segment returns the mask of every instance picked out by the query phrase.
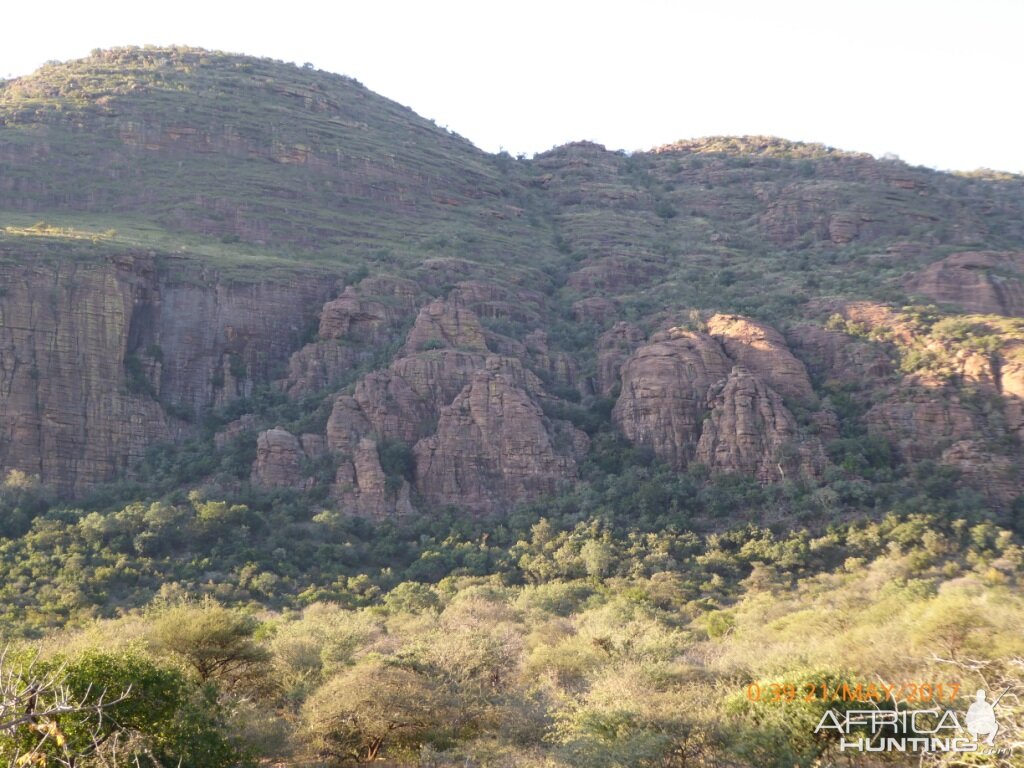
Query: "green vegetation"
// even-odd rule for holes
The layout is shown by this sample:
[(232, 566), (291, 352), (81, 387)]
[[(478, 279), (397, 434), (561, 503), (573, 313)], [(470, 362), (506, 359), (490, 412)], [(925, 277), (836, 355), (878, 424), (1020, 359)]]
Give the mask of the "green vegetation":
[[(245, 754), (304, 765), (357, 764), (384, 758), (397, 765), (594, 766), (685, 766), (694, 762), (809, 767), (838, 757), (836, 738), (812, 733), (825, 709), (871, 706), (871, 702), (805, 700), (806, 690), (912, 680), (956, 683), (959, 693), (943, 702), (962, 712), (979, 685), (996, 691), (1015, 680), (1024, 610), (1019, 591), (1024, 552), (1011, 533), (990, 523), (942, 522), (918, 515), (811, 537), (795, 534), (785, 541), (753, 533), (672, 544), (659, 535), (622, 540), (592, 525), (562, 532), (543, 519), (511, 551), (520, 565), (489, 575), (449, 575), (434, 584), (400, 582), (364, 607), (317, 600), (300, 610), (243, 614), (212, 602), (184, 603), (166, 587), (145, 613), (96, 622), (81, 630), (51, 633), (43, 646), (47, 669), (61, 661), (74, 686), (87, 679), (108, 692), (135, 686), (118, 708), (117, 724), (156, 748), (162, 759), (189, 765), (229, 765)], [(703, 563), (701, 581), (670, 564), (688, 553)], [(78, 731), (74, 716), (54, 720), (70, 742)], [(1021, 707), (1014, 696), (1001, 716), (1011, 730)], [(802, 566), (821, 559), (839, 564), (826, 573)], [(901, 707), (928, 708), (920, 700)]]
[[(172, 417), (177, 443), (151, 446), (119, 481), (98, 485), (82, 498), (60, 497), (31, 474), (45, 457), (10, 452), (36, 422), (5, 433), (0, 449), (11, 470), (0, 484), (0, 648), (0, 758), (14, 765), (197, 767), (354, 764), (563, 768), (819, 767), (843, 763), (834, 738), (813, 734), (825, 702), (752, 697), (777, 683), (852, 687), (877, 680), (956, 682), (961, 693), (947, 703), (962, 712), (973, 689), (1019, 685), (1024, 619), (1024, 496), (1014, 497), (1021, 445), (1001, 377), (1024, 361), (1024, 320), (911, 302), (906, 277), (959, 250), (1019, 250), (1024, 239), (1024, 178), (1002, 174), (949, 175), (825, 147), (765, 137), (711, 137), (628, 155), (580, 142), (530, 159), (490, 155), (346, 78), (270, 61), (185, 48), (104, 50), (1, 85), (0, 299), (21, 299), (26, 269), (62, 276), (75, 270), (123, 270), (151, 307), (168, 287), (323, 281), (325, 296), (349, 287), (400, 319), (359, 312), (339, 323), (388, 326), (348, 338), (320, 338), (315, 306), (296, 313), (289, 346), (263, 368), (271, 342), (252, 327), (217, 328), (232, 340), (199, 375), (199, 393), (174, 403), (154, 371), (176, 359), (173, 334), (136, 314), (107, 333), (121, 389)], [(480, 518), (417, 498), (414, 445), (374, 434), (388, 497), (411, 488), (412, 519), (363, 520), (331, 493), (342, 455), (311, 447), (290, 489), (262, 490), (251, 482), (259, 431), (280, 426), (295, 435), (325, 436), (334, 400), (397, 357), (419, 304), (454, 294), (479, 316), (490, 352), (523, 369), (558, 443), (590, 438), (577, 481), (557, 493)], [(792, 334), (809, 325), (835, 332), (793, 347), (809, 366), (816, 403), (789, 403), (800, 438), (819, 437), (829, 460), (817, 477), (764, 485), (747, 476), (668, 468), (644, 445), (630, 445), (611, 421), (620, 389), (601, 334), (625, 320), (641, 339), (672, 326), (707, 333), (711, 312), (742, 313)], [(941, 456), (956, 440), (1015, 471), (1003, 496)], [(331, 353), (306, 362), (332, 369), (323, 390), (292, 397), (280, 385), (290, 349)], [(4, 681), (34, 684), (75, 704), (5, 726), (4, 713), (28, 705), (23, 693), (5, 699)], [(39, 381), (41, 363), (4, 350), (0, 382)], [(1021, 691), (1005, 700), (1007, 743), (1020, 744)], [(1008, 267), (986, 273), (1012, 299), (1021, 276)], [(944, 433), (923, 460), (906, 443), (932, 429)], [(878, 428), (878, 405), (887, 405), (911, 436)], [(445, 342), (427, 342), (416, 352), (441, 366)], [(249, 395), (222, 404), (230, 377)], [(922, 416), (899, 399), (908, 392), (927, 401)], [(242, 416), (249, 431), (217, 441)], [(437, 413), (425, 413), (416, 434), (434, 429)], [(49, 308), (52, 297), (31, 295), (26, 306)], [(0, 330), (18, 337), (4, 304)], [(60, 418), (41, 406), (36, 419), (46, 426)]]

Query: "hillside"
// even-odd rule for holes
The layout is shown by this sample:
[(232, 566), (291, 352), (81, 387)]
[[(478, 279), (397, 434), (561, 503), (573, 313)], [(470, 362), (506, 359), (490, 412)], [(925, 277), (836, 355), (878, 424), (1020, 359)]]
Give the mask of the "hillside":
[[(780, 674), (874, 675), (883, 651), (824, 656), (831, 628), (801, 635), (791, 615), (815, 616), (834, 587), (853, 624), (831, 627), (853, 645), (879, 623), (920, 675), (967, 648), (984, 663), (955, 669), (973, 684), (989, 673), (1008, 680), (1018, 660), (1024, 482), (1024, 177), (992, 173), (948, 174), (833, 148), (766, 137), (708, 137), (630, 154), (579, 141), (527, 159), (490, 154), (345, 77), (267, 60), (185, 48), (102, 50), (0, 86), (0, 635), (49, 637), (60, 649), (86, 643), (71, 630), (88, 625), (119, 649), (121, 632), (160, 657), (147, 622), (169, 610), (222, 611), (202, 596), (267, 617), (261, 641), (274, 693), (220, 680), (238, 724), (251, 694), (276, 711), (277, 727), (309, 727), (293, 749), (321, 749), (316, 706), (383, 675), (405, 693), (429, 682), (423, 701), (469, 686), (460, 727), (430, 727), (388, 755), (408, 761), (431, 750), (484, 765), (813, 765), (830, 747), (791, 733), (727, 686)], [(696, 696), (747, 734), (665, 712)], [(941, 630), (943, 605), (962, 619), (959, 640)], [(490, 669), (468, 683), (458, 668), (469, 657)], [(859, 585), (886, 607), (885, 620), (855, 594)], [(456, 650), (442, 644), (454, 626), (469, 633)]]
[[(1021, 179), (951, 176), (818, 146), (755, 138), (688, 141), (629, 156), (586, 144), (569, 145), (528, 160), (492, 157), (345, 78), (260, 60), (188, 49), (106, 51), (5, 84), (0, 95), (4, 295), (4, 365), (0, 462), (68, 493), (128, 475), (149, 446), (200, 434), (199, 422), (226, 405), (243, 418), (228, 430), (258, 444), (252, 481), (266, 487), (309, 485), (298, 466), (328, 456), (341, 462), (332, 492), (342, 506), (378, 515), (446, 504), (493, 512), (573, 483), (588, 442), (571, 420), (618, 432), (680, 470), (692, 462), (769, 481), (791, 474), (819, 479), (831, 470), (824, 451), (831, 439), (863, 432), (883, 438), (908, 462), (933, 459), (955, 467), (1003, 504), (1014, 499), (1021, 394), (1016, 317), (1024, 311)], [(332, 399), (328, 421), (302, 436), (245, 414), (244, 398), (261, 389)], [(384, 440), (403, 445), (416, 459), (413, 486), (390, 494), (375, 455)], [(978, 474), (994, 464), (1007, 476), (1002, 485)]]

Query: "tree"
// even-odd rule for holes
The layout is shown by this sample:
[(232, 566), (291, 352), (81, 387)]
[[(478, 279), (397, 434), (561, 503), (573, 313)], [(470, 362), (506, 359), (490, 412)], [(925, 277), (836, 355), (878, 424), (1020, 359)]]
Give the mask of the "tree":
[[(0, 656), (0, 752), (6, 756), (11, 766), (46, 765), (51, 761), (58, 765), (73, 766), (79, 757), (95, 753), (120, 730), (104, 723), (104, 712), (128, 697), (129, 689), (112, 694), (101, 688), (89, 688), (83, 693), (74, 690), (68, 681), (68, 673), (64, 666), (39, 664), (37, 657), (17, 659), (6, 648)], [(82, 738), (69, 741), (66, 722), (72, 718)]]
[(176, 766), (180, 768), (224, 768), (249, 764), (229, 742), (217, 707), (190, 684), (179, 670), (163, 667), (139, 653), (88, 650), (74, 657), (43, 660), (32, 657), (12, 658), (6, 652), (0, 655), (0, 753), (10, 766), (92, 766), (110, 768), (117, 766)]
[(354, 761), (358, 763), (374, 761), (386, 751), (416, 752), (432, 732), (441, 730), (449, 720), (445, 703), (430, 680), (419, 673), (375, 659), (370, 659), (335, 676), (309, 698), (302, 711), (308, 743), (320, 757)]
[(242, 682), (252, 682), (263, 674), (270, 654), (253, 639), (260, 622), (254, 618), (223, 606), (209, 598), (198, 604), (184, 603), (165, 610), (156, 620), (150, 634), (150, 640), (155, 650), (176, 655), (193, 669), (202, 682), (217, 681), (231, 687)]

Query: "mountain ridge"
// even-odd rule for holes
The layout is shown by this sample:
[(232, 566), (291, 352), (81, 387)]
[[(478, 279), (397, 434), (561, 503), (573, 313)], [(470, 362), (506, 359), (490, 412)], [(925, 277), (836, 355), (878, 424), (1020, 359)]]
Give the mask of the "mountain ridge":
[[(175, 48), (110, 50), (3, 84), (0, 94), (0, 255), (5, 282), (4, 317), (29, 317), (23, 328), (5, 321), (4, 425), (0, 462), (74, 494), (130, 474), (156, 442), (201, 439), (215, 455), (217, 412), (234, 416), (227, 430), (254, 450), (251, 473), (205, 481), (325, 492), (339, 508), (377, 516), (452, 503), (489, 514), (574, 485), (594, 435), (617, 433), (681, 471), (692, 462), (773, 482), (799, 477), (818, 485), (837, 472), (830, 444), (863, 433), (919, 447), (903, 461), (946, 461), (971, 485), (987, 455), (1011, 476), (992, 503), (1010, 504), (1020, 475), (1015, 372), (1024, 231), (1024, 179), (960, 177), (819, 145), (765, 137), (705, 137), (630, 154), (576, 141), (526, 159), (488, 154), (343, 77), (262, 59)], [(844, 412), (834, 401), (852, 398), (837, 381), (857, 345), (871, 348), (888, 380), (862, 383)], [(272, 392), (308, 415), (289, 421), (316, 428), (298, 433), (256, 412), (238, 413), (261, 392)], [(390, 445), (406, 458), (402, 473), (382, 466)], [(34, 307), (43, 290), (52, 298), (48, 315)], [(712, 373), (693, 374), (694, 348)], [(905, 310), (923, 298), (946, 308)], [(83, 309), (103, 322), (71, 322)]]

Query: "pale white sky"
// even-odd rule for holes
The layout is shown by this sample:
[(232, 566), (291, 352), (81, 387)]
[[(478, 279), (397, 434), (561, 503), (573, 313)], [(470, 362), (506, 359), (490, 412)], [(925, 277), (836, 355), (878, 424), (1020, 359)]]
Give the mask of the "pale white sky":
[(894, 152), (909, 162), (945, 169), (993, 168), (1024, 172), (1024, 134), (1021, 78), (1024, 73), (1024, 0), (668, 0), (633, 0), (629, 3), (521, 0), (517, 3), (373, 0), (350, 2), (181, 0), (159, 3), (112, 0), (61, 2), (7, 2), (0, 13), (0, 77), (26, 74), (48, 59), (77, 58), (100, 46), (180, 43), (305, 63), (357, 78), (370, 88), (459, 133), (485, 150), (532, 154), (572, 140), (590, 139), (614, 149), (645, 149), (674, 140), (714, 134), (769, 134), (874, 153)]

